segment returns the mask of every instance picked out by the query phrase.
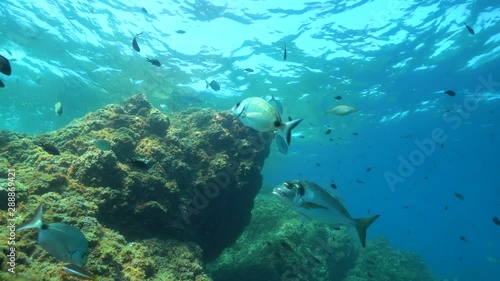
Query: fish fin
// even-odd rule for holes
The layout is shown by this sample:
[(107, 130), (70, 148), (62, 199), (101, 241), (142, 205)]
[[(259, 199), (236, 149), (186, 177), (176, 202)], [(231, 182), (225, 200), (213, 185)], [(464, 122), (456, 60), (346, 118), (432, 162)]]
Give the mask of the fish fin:
[(17, 231), (25, 229), (34, 228), (41, 228), (42, 224), (42, 216), (43, 210), (42, 206), (44, 205), (41, 205), (36, 209), (35, 214), (30, 220), (20, 225), (16, 230)]
[(329, 209), (326, 207), (322, 206), (322, 205), (311, 202), (305, 201), (301, 201), (300, 204), (301, 207), (308, 209)]
[(206, 89), (208, 89), (210, 84), (209, 83), (205, 78), (206, 85)]
[(373, 216), (365, 218), (355, 219), (354, 218), (355, 223), (355, 227), (357, 232), (363, 248), (365, 247), (366, 239), (366, 234), (367, 228), (381, 215), (375, 215)]
[(291, 139), (291, 131), (304, 119), (296, 119), (291, 121), (290, 121), (282, 124), (281, 129), (283, 132), (286, 138), (286, 142), (289, 146)]

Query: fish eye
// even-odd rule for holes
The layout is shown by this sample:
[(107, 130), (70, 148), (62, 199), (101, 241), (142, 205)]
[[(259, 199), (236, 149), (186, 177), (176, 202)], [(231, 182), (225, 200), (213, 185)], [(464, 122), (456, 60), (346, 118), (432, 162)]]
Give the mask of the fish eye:
[(294, 187), (292, 185), (287, 182), (283, 183), (283, 184), (287, 189), (291, 189)]

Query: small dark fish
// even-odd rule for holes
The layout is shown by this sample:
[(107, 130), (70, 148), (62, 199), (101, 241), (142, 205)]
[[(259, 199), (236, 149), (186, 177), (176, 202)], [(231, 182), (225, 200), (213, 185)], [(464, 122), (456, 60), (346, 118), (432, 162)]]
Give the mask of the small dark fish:
[(251, 68), (245, 68), (244, 70), (248, 72), (253, 72), (255, 71)]
[(9, 60), (3, 56), (0, 55), (0, 72), (8, 76), (11, 75), (11, 66)]
[(495, 224), (500, 226), (500, 219), (497, 217), (493, 217), (493, 221)]
[(369, 208), (367, 212), (369, 215), (371, 212), (371, 210)]
[(5, 86), (5, 85), (1, 79), (0, 81), (0, 88), (4, 88)]
[(342, 96), (336, 96), (335, 99), (338, 100), (342, 100)]
[(460, 200), (464, 200), (464, 196), (463, 195), (458, 193), (454, 193), (455, 197), (459, 199)]
[(464, 236), (460, 236), (460, 240), (462, 240), (464, 242), (468, 242), (468, 241)]
[(321, 167), (321, 164), (319, 163), (314, 164), (318, 167)]
[(145, 12), (143, 13), (148, 14), (148, 12), (144, 7), (140, 9), (143, 11), (141, 12)]
[(356, 136), (360, 135), (356, 132), (353, 132), (352, 135)]
[(468, 31), (472, 36), (473, 34), (474, 36), (475, 32), (470, 26), (465, 23), (464, 24), (466, 27)]
[(372, 168), (370, 167), (369, 166), (366, 170), (366, 172), (370, 172)]
[(219, 83), (214, 80), (213, 79), (210, 83), (206, 80), (205, 79), (206, 84), (206, 88), (207, 90), (210, 86), (210, 88), (215, 91), (219, 91), (220, 90), (220, 86)]
[(180, 34), (184, 34), (187, 33), (183, 30), (178, 30), (174, 32), (176, 32), (176, 33)]
[(461, 256), (458, 257), (460, 262), (462, 262), (462, 260), (463, 260)]
[(440, 146), (442, 150), (444, 148), (444, 144), (442, 144)]
[(335, 183), (331, 183), (330, 185), (332, 187), (330, 188), (337, 189), (337, 187)]
[(331, 133), (333, 131), (330, 129), (326, 129), (328, 130), (324, 133), (327, 135)]
[(131, 164), (136, 167), (139, 168), (144, 169), (148, 169), (148, 161), (144, 159), (135, 157), (134, 158), (130, 157), (129, 156), (129, 161), (128, 159), (127, 163)]
[(293, 247), (286, 241), (282, 239), (281, 241), (280, 239), (280, 243), (282, 247), (290, 251), (294, 250), (293, 249)]
[(287, 52), (286, 43), (284, 46), (283, 60), (286, 60), (287, 58)]
[(448, 206), (445, 206), (445, 210), (448, 210)]
[(140, 48), (138, 44), (136, 38), (138, 37), (134, 37), (132, 43), (133, 48), (135, 51), (140, 52)]
[(8, 56), (12, 56), (11, 50), (10, 52), (7, 48), (6, 50), (5, 48), (6, 52), (10, 55)]
[(52, 155), (60, 155), (60, 153), (58, 149), (53, 145), (52, 144), (48, 144), (40, 142), (39, 143), (43, 150)]
[(357, 179), (356, 182), (361, 184), (365, 184), (365, 182), (359, 179)]
[(291, 116), (288, 116), (288, 120), (291, 121), (293, 120)]
[(444, 92), (444, 93), (450, 96), (454, 96), (457, 94), (452, 90), (447, 90), (445, 91)]
[(147, 61), (156, 66), (161, 67), (161, 65), (160, 61), (159, 61), (156, 59), (151, 59), (147, 58)]
[(407, 205), (404, 206), (405, 209), (409, 209), (409, 206)]

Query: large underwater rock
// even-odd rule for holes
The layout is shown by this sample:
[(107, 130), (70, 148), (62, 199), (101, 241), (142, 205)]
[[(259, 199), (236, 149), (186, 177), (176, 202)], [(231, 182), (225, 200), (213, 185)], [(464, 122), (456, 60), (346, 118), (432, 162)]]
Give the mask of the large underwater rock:
[[(101, 280), (211, 280), (203, 271), (203, 261), (212, 260), (237, 239), (250, 221), (254, 199), (262, 184), (261, 169), (268, 154), (272, 135), (259, 133), (244, 126), (229, 112), (193, 108), (167, 116), (151, 106), (144, 95), (140, 94), (127, 99), (122, 105), (110, 105), (73, 122), (60, 130), (37, 136), (28, 136), (4, 131), (0, 132), (0, 161), (2, 166), (16, 169), (16, 184), (20, 187), (17, 195), (19, 223), (31, 217), (37, 205), (43, 203), (46, 210), (43, 217), (45, 222), (64, 222), (80, 228), (90, 242), (88, 269), (98, 274)], [(36, 244), (36, 231), (24, 230), (18, 234), (19, 257), (17, 270), (21, 276), (37, 276), (38, 280), (67, 280), (60, 273), (61, 265)], [(39, 142), (56, 145), (61, 155), (50, 155), (39, 146)], [(111, 150), (100, 150), (92, 141), (96, 139), (107, 140), (111, 145)], [(4, 267), (8, 247), (4, 242), (1, 246), (0, 261)], [(5, 203), (1, 208), (0, 218), (7, 218)], [(140, 158), (139, 165), (129, 164), (130, 158)], [(0, 189), (0, 198), (8, 197), (5, 189)], [(8, 237), (7, 229), (1, 228), (0, 235)], [(0, 175), (2, 182), (8, 178), (4, 170)]]
[(430, 281), (435, 280), (417, 255), (392, 249), (386, 240), (379, 238), (367, 244), (366, 248), (362, 249), (356, 233), (352, 230), (344, 227), (336, 229), (329, 226), (311, 221), (301, 221), (296, 213), (285, 206), (274, 195), (257, 195), (251, 222), (234, 245), (224, 250), (222, 254), (215, 260), (207, 264), (208, 270), (214, 280), (219, 281), (254, 281), (258, 280), (275, 281), (303, 281), (307, 280), (322, 281), (399, 281), (403, 280), (420, 281)]

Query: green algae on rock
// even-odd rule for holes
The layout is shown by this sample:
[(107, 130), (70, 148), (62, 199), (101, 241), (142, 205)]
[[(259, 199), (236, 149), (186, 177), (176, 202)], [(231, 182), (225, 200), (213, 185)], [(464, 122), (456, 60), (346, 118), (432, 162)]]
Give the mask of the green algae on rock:
[[(416, 255), (405, 253), (392, 249), (385, 240), (379, 239), (368, 243), (366, 248), (362, 249), (353, 230), (344, 227), (337, 230), (328, 226), (312, 221), (303, 222), (296, 218), (296, 214), (285, 207), (273, 195), (257, 195), (251, 222), (234, 245), (225, 249), (221, 255), (214, 261), (210, 262), (207, 267), (214, 280), (221, 281), (237, 280), (242, 281), (265, 280), (269, 281), (292, 280), (341, 281), (364, 280), (368, 281), (433, 280), (422, 262)], [(392, 269), (390, 273), (385, 271)], [(389, 256), (393, 258), (384, 259)], [(380, 270), (377, 269), (380, 263)]]
[[(110, 105), (74, 121), (64, 128), (38, 136), (29, 136), (3, 131), (0, 135), (0, 143), (4, 144), (0, 151), (6, 165), (14, 168), (23, 176), (18, 178), (19, 186), (18, 202), (20, 222), (41, 203), (48, 208), (43, 218), (48, 222), (62, 222), (79, 227), (89, 241), (89, 261), (86, 268), (99, 276), (99, 280), (212, 280), (204, 272), (203, 262), (214, 258), (225, 248), (236, 240), (250, 220), (253, 201), (262, 184), (261, 169), (269, 151), (272, 134), (262, 134), (240, 125), (230, 112), (191, 108), (168, 117), (152, 107), (141, 93), (130, 98), (120, 105)], [(48, 280), (69, 280), (56, 260), (35, 244), (35, 232), (27, 231), (17, 236), (19, 251), (17, 271), (26, 278), (34, 276)], [(126, 164), (128, 157), (139, 157), (152, 161), (149, 170), (135, 169)], [(36, 144), (39, 139), (56, 144), (61, 153), (57, 156), (48, 155)], [(92, 139), (105, 139), (113, 144), (110, 150), (100, 150), (92, 143)], [(167, 255), (157, 252), (158, 248), (177, 253)], [(0, 235), (8, 236), (7, 229), (0, 229)], [(6, 212), (1, 210), (0, 217), (6, 217)], [(165, 270), (164, 264), (172, 264)]]

